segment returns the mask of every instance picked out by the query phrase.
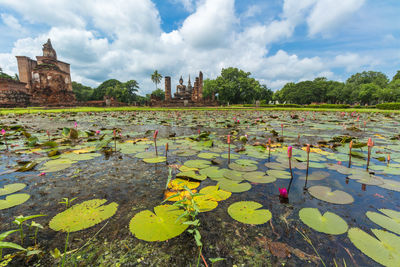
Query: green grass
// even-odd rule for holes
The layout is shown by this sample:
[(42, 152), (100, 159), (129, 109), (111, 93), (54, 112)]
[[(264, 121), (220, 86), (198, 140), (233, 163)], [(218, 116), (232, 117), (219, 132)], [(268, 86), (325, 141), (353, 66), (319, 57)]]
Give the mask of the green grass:
[(400, 113), (400, 110), (390, 110), (368, 109), (363, 108), (363, 109), (352, 108), (340, 109), (318, 108), (265, 108), (245, 107), (237, 105), (236, 106), (224, 107), (194, 107), (190, 108), (184, 107), (169, 108), (157, 107), (112, 107), (108, 108), (92, 107), (85, 107), (63, 108), (46, 108), (34, 107), (22, 108), (4, 109), (0, 109), (0, 115), (15, 114), (22, 114), (45, 113), (64, 113), (71, 112), (75, 113), (80, 112), (102, 112), (125, 111), (168, 111), (191, 110), (219, 110), (223, 111), (232, 110), (248, 110), (271, 111), (305, 111), (328, 112), (351, 112), (355, 111), (361, 113)]

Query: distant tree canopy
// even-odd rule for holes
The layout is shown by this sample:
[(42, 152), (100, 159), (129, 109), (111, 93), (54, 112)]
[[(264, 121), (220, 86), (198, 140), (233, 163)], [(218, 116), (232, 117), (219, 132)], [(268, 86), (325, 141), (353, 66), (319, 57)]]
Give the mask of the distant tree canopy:
[(231, 67), (230, 68), (222, 69), (221, 74), (214, 80), (208, 79), (204, 80), (204, 86), (203, 95), (206, 97), (210, 97), (213, 93), (216, 94), (219, 102), (224, 104), (229, 103), (234, 104), (253, 103), (257, 100), (271, 101), (273, 92), (265, 86), (260, 84), (258, 81), (250, 77), (251, 73)]
[(159, 99), (164, 100), (165, 98), (165, 94), (164, 90), (163, 90), (159, 88), (155, 90), (150, 94), (153, 95)]
[(136, 80), (130, 80), (124, 83), (121, 82), (115, 79), (111, 79), (104, 82), (94, 89), (76, 82), (72, 82), (73, 91), (75, 94), (78, 101), (103, 100), (104, 96), (108, 96), (113, 97), (120, 102), (127, 103), (131, 103), (138, 100), (136, 99), (138, 98), (137, 94), (139, 86)]
[(317, 78), (312, 81), (305, 81), (297, 83), (287, 83), (282, 89), (275, 92), (274, 99), (283, 102), (298, 104), (309, 104), (314, 102), (321, 103), (341, 103), (352, 104), (356, 103), (365, 104), (375, 104), (381, 102), (391, 102), (400, 101), (400, 72), (399, 70), (390, 83), (387, 76), (381, 72), (367, 71), (352, 75), (345, 83), (334, 81), (328, 81), (325, 77)]

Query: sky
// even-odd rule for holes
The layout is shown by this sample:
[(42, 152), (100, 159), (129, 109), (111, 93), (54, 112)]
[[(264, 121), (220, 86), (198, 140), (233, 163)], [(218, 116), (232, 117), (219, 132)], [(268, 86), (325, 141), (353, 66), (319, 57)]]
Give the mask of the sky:
[(215, 79), (221, 72), (221, 68), (236, 67), (250, 73), (255, 78), (273, 90), (281, 89), (287, 82), (296, 82), (322, 77), (345, 82), (353, 73), (371, 70), (383, 72), (391, 79), (400, 68), (400, 0), (394, 0), (221, 0), (78, 0), (0, 0), (0, 66), (7, 74), (14, 75), (18, 70), (15, 56), (28, 56), (32, 58), (42, 54), (42, 45), (50, 38), (60, 60), (70, 63), (72, 80), (94, 87), (108, 79), (114, 78), (123, 82), (133, 79), (139, 82), (140, 94), (150, 93), (155, 87), (150, 78), (155, 69), (165, 76), (171, 76), (173, 85), (177, 84), (180, 76), (186, 81), (189, 75), (194, 79), (201, 69), (205, 79)]

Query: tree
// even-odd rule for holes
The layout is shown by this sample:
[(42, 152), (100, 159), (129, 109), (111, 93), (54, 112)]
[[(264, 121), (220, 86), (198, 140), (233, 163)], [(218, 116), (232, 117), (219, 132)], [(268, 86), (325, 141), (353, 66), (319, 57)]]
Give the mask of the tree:
[(156, 69), (153, 74), (151, 76), (151, 80), (155, 83), (156, 87), (157, 90), (157, 84), (159, 84), (161, 82), (162, 76)]
[(400, 70), (398, 71), (397, 71), (396, 75), (392, 78), (392, 82), (398, 80), (400, 80)]
[(94, 90), (92, 97), (93, 100), (103, 100), (106, 93), (107, 88), (112, 87), (123, 84), (121, 82), (115, 79), (110, 79), (105, 81), (96, 88)]
[(158, 99), (164, 100), (165, 98), (165, 92), (161, 89), (159, 88), (155, 90), (150, 94), (154, 96)]
[(95, 89), (93, 93), (93, 100), (103, 100), (104, 96), (108, 96), (113, 97), (117, 100), (121, 102), (127, 103), (131, 103), (135, 101), (137, 97), (136, 92), (138, 92), (139, 84), (134, 80), (130, 80), (124, 83), (121, 82), (115, 79), (111, 79), (104, 82)]
[(88, 86), (85, 86), (79, 83), (73, 81), (72, 84), (72, 88), (77, 100), (80, 101), (87, 101), (92, 100), (92, 96), (94, 91), (94, 89)]
[(378, 100), (379, 91), (382, 89), (376, 84), (374, 83), (366, 83), (368, 84), (364, 84), (360, 85), (360, 88), (358, 98), (362, 104), (376, 104)]
[(258, 81), (250, 77), (251, 73), (240, 70), (236, 68), (231, 67), (226, 69), (222, 69), (221, 75), (214, 80), (205, 80), (204, 85), (204, 96), (210, 96), (214, 93), (218, 95), (218, 100), (222, 103), (229, 103), (233, 104), (244, 103), (253, 103), (257, 100), (263, 100), (268, 101), (272, 99), (272, 91), (265, 86), (261, 85)]

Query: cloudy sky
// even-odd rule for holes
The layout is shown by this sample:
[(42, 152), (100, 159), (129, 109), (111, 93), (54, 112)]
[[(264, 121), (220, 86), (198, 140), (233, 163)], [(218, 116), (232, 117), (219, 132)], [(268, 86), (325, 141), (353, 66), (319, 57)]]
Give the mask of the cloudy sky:
[(172, 76), (174, 84), (181, 74), (186, 79), (189, 74), (193, 77), (202, 69), (205, 78), (215, 78), (223, 68), (233, 66), (252, 73), (254, 77), (274, 90), (279, 89), (287, 82), (305, 80), (323, 76), (331, 79), (344, 81), (352, 74), (366, 70), (382, 71), (391, 78), (400, 68), (400, 0), (235, 0), (78, 0), (0, 0), (0, 66), (3, 71), (12, 75), (17, 72), (16, 55), (25, 55), (33, 58), (41, 53), (42, 44), (50, 37), (59, 59), (71, 64), (72, 80), (91, 86), (96, 86), (107, 79), (114, 78), (124, 81), (134, 79), (139, 82), (141, 94), (155, 90), (149, 76), (156, 68), (162, 75)]

